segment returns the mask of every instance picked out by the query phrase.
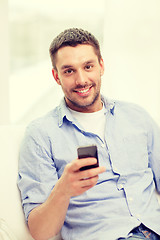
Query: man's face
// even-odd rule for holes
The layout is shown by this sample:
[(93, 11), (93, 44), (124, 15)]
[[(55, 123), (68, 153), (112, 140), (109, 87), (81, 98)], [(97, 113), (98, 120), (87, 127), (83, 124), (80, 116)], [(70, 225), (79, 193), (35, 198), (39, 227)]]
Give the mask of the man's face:
[(59, 85), (61, 85), (62, 89), (64, 93), (67, 105), (72, 109), (76, 111), (83, 112), (94, 112), (100, 110), (102, 107), (100, 93), (101, 81), (101, 77), (104, 72), (104, 67), (102, 59), (99, 64), (97, 55), (95, 53), (94, 48), (90, 45), (77, 45), (76, 47), (66, 46), (59, 49), (56, 56), (56, 65), (57, 71), (53, 70), (53, 74), (55, 79)]

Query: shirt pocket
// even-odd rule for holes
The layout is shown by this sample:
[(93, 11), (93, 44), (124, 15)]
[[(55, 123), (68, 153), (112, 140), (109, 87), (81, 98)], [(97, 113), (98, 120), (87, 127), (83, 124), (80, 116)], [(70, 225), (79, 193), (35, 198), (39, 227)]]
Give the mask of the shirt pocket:
[(124, 144), (127, 158), (127, 162), (128, 162), (127, 166), (128, 166), (130, 170), (138, 170), (140, 171), (148, 168), (148, 159), (147, 140), (147, 136), (144, 132), (143, 134), (141, 134), (135, 135), (137, 134), (126, 136), (123, 140)]

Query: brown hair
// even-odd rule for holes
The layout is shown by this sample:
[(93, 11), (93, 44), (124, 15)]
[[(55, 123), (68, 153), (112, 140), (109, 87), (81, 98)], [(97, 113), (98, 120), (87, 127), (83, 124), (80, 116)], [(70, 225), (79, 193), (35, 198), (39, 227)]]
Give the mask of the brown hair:
[(78, 45), (79, 44), (87, 44), (93, 46), (94, 49), (100, 63), (101, 57), (101, 55), (99, 43), (97, 39), (90, 33), (89, 32), (82, 29), (74, 28), (70, 28), (60, 33), (52, 42), (49, 49), (51, 59), (52, 63), (54, 69), (56, 69), (56, 54), (58, 50), (62, 47), (66, 46), (70, 46), (74, 47)]

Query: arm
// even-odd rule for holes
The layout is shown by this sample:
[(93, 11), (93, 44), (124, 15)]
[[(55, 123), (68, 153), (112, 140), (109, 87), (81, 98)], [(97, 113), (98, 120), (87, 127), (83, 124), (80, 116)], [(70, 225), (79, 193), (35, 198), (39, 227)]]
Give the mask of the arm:
[(56, 235), (60, 230), (63, 225), (69, 203), (71, 197), (80, 195), (89, 189), (96, 185), (98, 179), (98, 175), (106, 170), (104, 167), (100, 167), (83, 171), (79, 171), (80, 168), (84, 166), (89, 165), (95, 164), (97, 160), (93, 158), (87, 158), (80, 160), (76, 159), (66, 166), (63, 173), (61, 177), (56, 184), (47, 200), (42, 204), (31, 211), (28, 220), (28, 224), (31, 234), (35, 240), (46, 240)]
[(158, 125), (156, 124), (152, 118), (149, 118), (149, 121), (150, 119), (148, 126), (149, 124), (148, 139), (148, 147), (149, 161), (149, 165), (152, 169), (154, 177), (156, 188), (156, 189), (160, 195), (160, 173), (159, 168), (160, 170), (160, 129)]

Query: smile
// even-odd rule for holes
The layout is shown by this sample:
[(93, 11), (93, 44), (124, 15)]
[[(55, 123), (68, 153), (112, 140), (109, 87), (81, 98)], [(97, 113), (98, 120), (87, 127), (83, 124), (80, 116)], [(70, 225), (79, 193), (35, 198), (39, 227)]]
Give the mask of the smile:
[(86, 97), (90, 94), (92, 87), (93, 86), (91, 86), (87, 88), (83, 88), (79, 90), (75, 90), (75, 91), (78, 95), (82, 97)]
[(80, 94), (84, 94), (89, 92), (92, 87), (93, 86), (90, 86), (86, 88), (81, 88), (80, 90), (76, 90), (74, 91)]
[(86, 88), (88, 89), (81, 90), (76, 92), (83, 93), (87, 93), (85, 92), (89, 91), (90, 88)]

